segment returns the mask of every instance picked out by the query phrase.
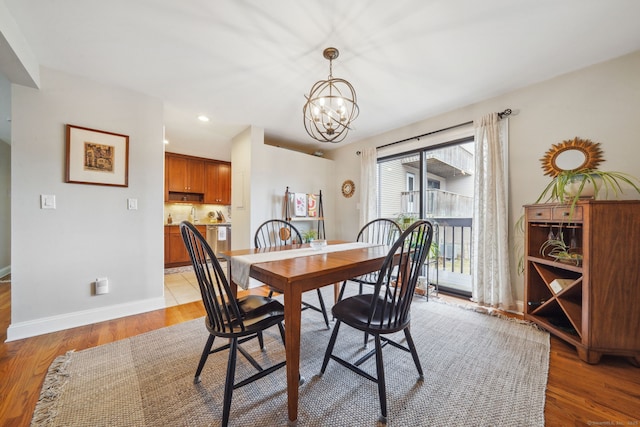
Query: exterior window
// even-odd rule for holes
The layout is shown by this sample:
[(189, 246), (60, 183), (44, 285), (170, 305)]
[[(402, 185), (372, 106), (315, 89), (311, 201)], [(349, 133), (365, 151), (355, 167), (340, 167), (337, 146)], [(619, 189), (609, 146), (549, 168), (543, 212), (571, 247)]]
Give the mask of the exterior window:
[(417, 218), (426, 218), (436, 223), (438, 229), (436, 259), (429, 263), (429, 281), (436, 277), (441, 289), (467, 296), (471, 296), (471, 247), (473, 204), (474, 160), (473, 140), (466, 140), (435, 148), (427, 147), (419, 150), (378, 159), (378, 212), (380, 217), (395, 218), (401, 225), (410, 223)]
[(406, 181), (407, 203), (407, 208), (408, 212), (415, 212), (414, 199), (415, 196), (414, 191), (415, 173), (406, 173)]

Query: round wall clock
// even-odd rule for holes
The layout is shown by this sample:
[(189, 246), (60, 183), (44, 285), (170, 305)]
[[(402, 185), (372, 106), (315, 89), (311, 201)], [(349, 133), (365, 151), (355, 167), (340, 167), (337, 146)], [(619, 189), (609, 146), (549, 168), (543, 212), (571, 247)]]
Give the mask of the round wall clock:
[(354, 193), (355, 189), (355, 185), (353, 181), (349, 180), (345, 180), (342, 185), (342, 192), (343, 196), (347, 198), (351, 197)]

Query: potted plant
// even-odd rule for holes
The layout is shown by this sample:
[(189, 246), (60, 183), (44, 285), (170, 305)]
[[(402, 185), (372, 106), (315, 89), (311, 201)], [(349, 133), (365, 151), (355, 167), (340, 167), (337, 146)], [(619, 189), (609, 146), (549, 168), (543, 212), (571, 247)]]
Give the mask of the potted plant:
[(400, 227), (402, 231), (406, 230), (412, 223), (416, 221), (417, 217), (413, 214), (407, 213), (401, 213), (396, 217), (396, 221)]
[[(407, 213), (402, 213), (397, 215), (396, 220), (402, 231), (406, 230), (407, 228), (417, 220), (417, 216), (413, 214)], [(439, 243), (435, 239), (435, 235), (429, 250), (428, 258), (435, 259), (439, 257), (440, 252), (439, 247)], [(422, 240), (422, 236), (419, 236), (418, 241)]]
[(566, 244), (564, 240), (563, 233), (559, 232), (558, 236), (548, 239), (541, 245), (540, 250), (541, 255), (550, 257), (557, 261), (572, 264), (579, 266), (582, 262), (582, 254), (573, 251), (571, 247)]
[(314, 240), (315, 240), (317, 236), (317, 232), (315, 230), (311, 229), (309, 229), (302, 234), (302, 237), (304, 241), (304, 243), (309, 243)]
[(609, 198), (611, 192), (616, 199), (623, 191), (623, 185), (627, 185), (636, 190), (640, 195), (640, 187), (637, 183), (638, 179), (628, 174), (614, 171), (602, 171), (595, 169), (581, 169), (577, 170), (564, 170), (558, 173), (545, 188), (536, 201), (536, 203), (555, 201), (569, 203), (572, 209), (580, 198), (590, 197), (598, 198), (604, 190), (604, 198)]

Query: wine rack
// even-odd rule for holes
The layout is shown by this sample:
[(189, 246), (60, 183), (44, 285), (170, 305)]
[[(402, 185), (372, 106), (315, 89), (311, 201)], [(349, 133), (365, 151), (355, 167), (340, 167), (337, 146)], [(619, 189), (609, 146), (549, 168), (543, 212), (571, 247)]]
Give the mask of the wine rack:
[[(640, 365), (640, 334), (636, 333), (640, 321), (640, 310), (633, 306), (640, 301), (640, 272), (636, 265), (640, 255), (640, 201), (607, 201), (585, 200), (574, 206), (562, 204), (538, 204), (525, 206), (525, 319), (532, 321), (568, 343), (576, 347), (579, 357), (587, 363), (598, 363), (603, 353), (629, 357), (633, 364)], [(549, 240), (563, 242), (566, 252), (563, 257), (542, 249)]]

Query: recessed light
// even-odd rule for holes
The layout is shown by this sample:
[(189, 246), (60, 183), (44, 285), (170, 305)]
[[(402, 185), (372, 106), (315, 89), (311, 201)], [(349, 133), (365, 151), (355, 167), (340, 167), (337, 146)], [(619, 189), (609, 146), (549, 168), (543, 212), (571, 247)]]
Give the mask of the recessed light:
[(199, 115), (198, 117), (198, 121), (199, 120), (203, 122), (208, 122), (210, 121), (209, 117), (208, 117), (204, 115)]

